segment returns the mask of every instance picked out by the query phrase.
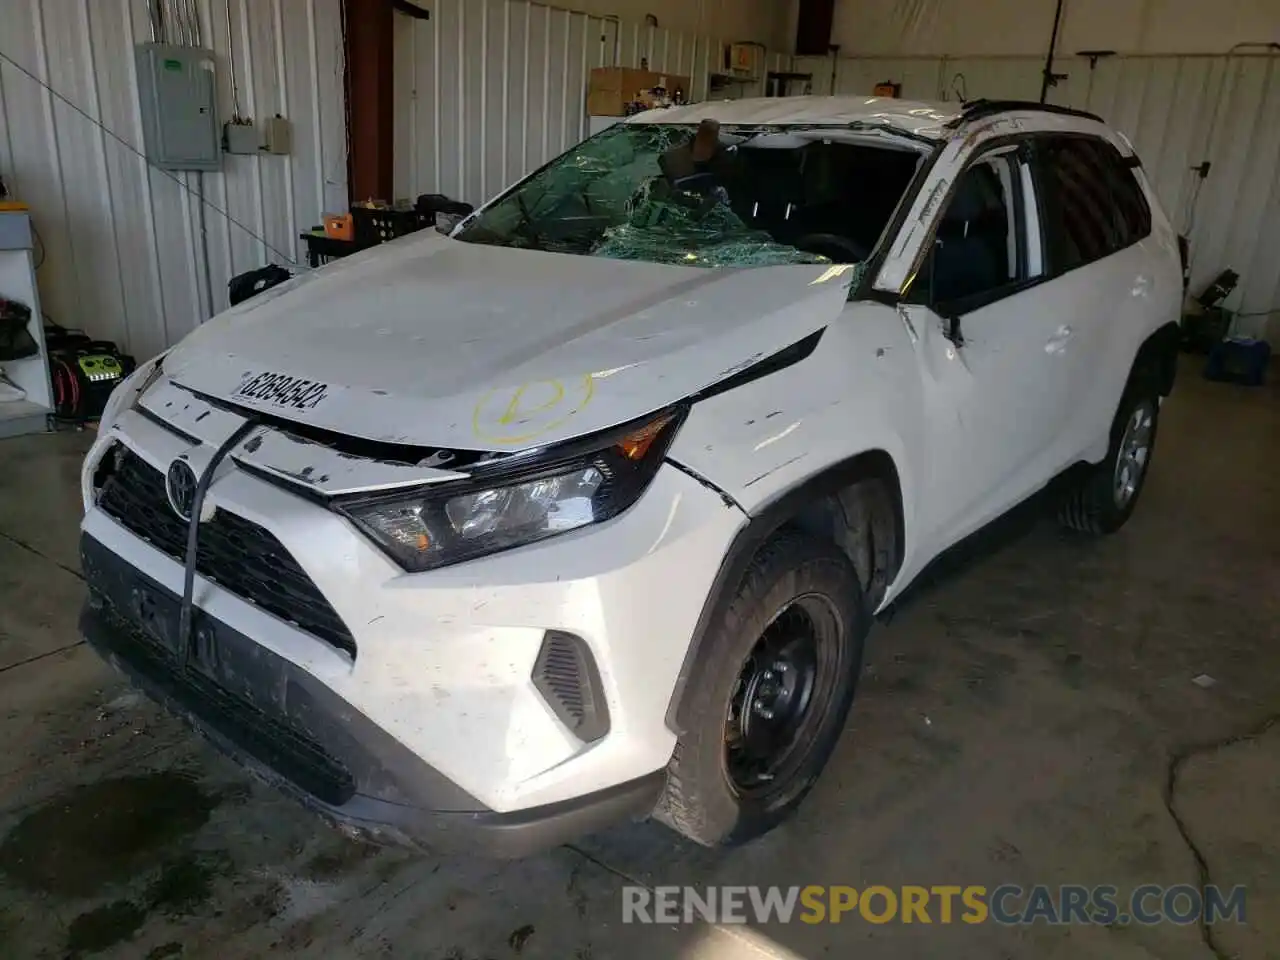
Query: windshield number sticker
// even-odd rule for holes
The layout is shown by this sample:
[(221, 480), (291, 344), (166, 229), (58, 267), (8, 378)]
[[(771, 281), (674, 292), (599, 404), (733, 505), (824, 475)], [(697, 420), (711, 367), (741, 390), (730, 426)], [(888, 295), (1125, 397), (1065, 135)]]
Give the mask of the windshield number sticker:
[(246, 380), (233, 395), (244, 399), (291, 407), (301, 410), (313, 409), (328, 396), (328, 384), (276, 373), (263, 373)]

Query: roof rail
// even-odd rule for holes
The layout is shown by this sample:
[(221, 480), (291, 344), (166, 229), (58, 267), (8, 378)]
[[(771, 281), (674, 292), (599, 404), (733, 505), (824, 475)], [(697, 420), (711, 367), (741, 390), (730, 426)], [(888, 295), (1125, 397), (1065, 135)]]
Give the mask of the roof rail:
[(949, 122), (946, 126), (953, 127), (982, 118), (1002, 113), (1022, 110), (1044, 112), (1071, 116), (1104, 122), (1101, 117), (1088, 112), (1061, 106), (1031, 101), (976, 99), (966, 103), (960, 116)]

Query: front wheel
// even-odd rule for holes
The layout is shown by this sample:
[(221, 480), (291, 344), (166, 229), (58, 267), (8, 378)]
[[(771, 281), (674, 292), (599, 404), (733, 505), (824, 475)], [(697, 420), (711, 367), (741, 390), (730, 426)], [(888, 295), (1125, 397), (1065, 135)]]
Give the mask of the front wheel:
[(1130, 518), (1144, 485), (1155, 445), (1160, 409), (1159, 395), (1155, 389), (1139, 383), (1127, 390), (1113, 425), (1107, 458), (1084, 473), (1065, 498), (1060, 511), (1060, 521), (1070, 529), (1095, 535), (1109, 534), (1120, 528)]
[(836, 545), (789, 530), (761, 548), (728, 607), (706, 637), (692, 678), (685, 727), (668, 768), (668, 787), (655, 816), (686, 836), (706, 846), (741, 843), (767, 832), (798, 807), (826, 763), (841, 732), (854, 695), (869, 618), (856, 568)]

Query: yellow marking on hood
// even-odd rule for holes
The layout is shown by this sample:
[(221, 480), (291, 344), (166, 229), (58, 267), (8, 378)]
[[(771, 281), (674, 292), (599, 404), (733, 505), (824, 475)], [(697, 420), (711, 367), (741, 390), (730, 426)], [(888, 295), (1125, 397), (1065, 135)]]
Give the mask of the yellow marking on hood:
[(591, 401), (594, 393), (594, 376), (586, 374), (564, 382), (557, 379), (530, 382), (513, 387), (490, 390), (478, 402), (473, 413), (473, 432), (478, 438), (491, 443), (506, 446), (524, 444), (537, 439), (563, 424)]
[(810, 283), (810, 285), (815, 285), (827, 282), (841, 276), (854, 268), (854, 264), (835, 264), (830, 267), (821, 275)]
[(504, 426), (508, 426), (534, 415), (556, 407), (563, 399), (566, 392), (563, 385), (559, 380), (545, 382), (552, 387), (552, 396), (536, 406), (522, 407), (522, 401), (528, 388), (537, 384), (526, 384), (519, 387), (514, 394), (505, 412), (499, 419), (499, 423)]

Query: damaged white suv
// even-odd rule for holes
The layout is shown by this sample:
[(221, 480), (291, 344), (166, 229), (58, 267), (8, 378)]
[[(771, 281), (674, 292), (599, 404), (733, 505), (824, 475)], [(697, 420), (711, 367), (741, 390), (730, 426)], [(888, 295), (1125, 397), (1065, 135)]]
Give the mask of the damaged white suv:
[(81, 627), (95, 649), (253, 770), (342, 825), (383, 839), (517, 855), (632, 816), (654, 815), (701, 844), (741, 842), (768, 829), (798, 805), (828, 759), (850, 709), (868, 626), (939, 554), (1057, 479), (1066, 524), (1094, 534), (1116, 530), (1134, 509), (1152, 453), (1161, 400), (1171, 389), (1182, 287), (1177, 241), (1128, 142), (1093, 116), (1021, 103), (927, 104), (860, 98), (773, 99), (697, 105), (635, 116), (574, 148), (476, 212), (449, 236), (423, 232), (310, 272), (222, 314), (136, 373), (114, 394), (83, 472), (83, 567), (91, 591)]

